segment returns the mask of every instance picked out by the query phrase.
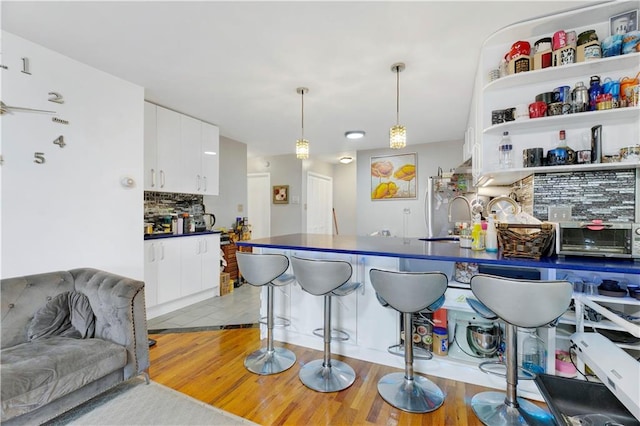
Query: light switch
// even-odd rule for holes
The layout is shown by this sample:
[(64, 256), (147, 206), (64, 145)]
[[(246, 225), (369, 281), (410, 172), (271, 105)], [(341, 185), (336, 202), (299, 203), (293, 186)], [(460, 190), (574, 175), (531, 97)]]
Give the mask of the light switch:
[(243, 204), (238, 204), (237, 207), (237, 212), (241, 213), (242, 211), (243, 213)]
[(291, 199), (291, 203), (294, 204), (298, 204), (300, 203), (300, 199), (299, 196), (292, 196)]

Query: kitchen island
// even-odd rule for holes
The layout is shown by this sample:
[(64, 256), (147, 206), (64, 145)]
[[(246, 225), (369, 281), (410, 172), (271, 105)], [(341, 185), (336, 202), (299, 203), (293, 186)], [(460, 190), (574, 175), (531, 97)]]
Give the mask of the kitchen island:
[[(451, 287), (447, 290), (445, 306), (449, 313), (449, 338), (452, 350), (455, 343), (457, 312), (466, 315), (465, 320), (481, 321), (466, 304), (466, 297), (473, 297), (466, 283), (458, 283), (453, 279), (455, 262), (467, 262), (504, 267), (530, 268), (538, 270), (542, 279), (555, 279), (570, 273), (583, 276), (595, 274), (625, 279), (636, 284), (640, 282), (640, 263), (628, 260), (589, 258), (551, 257), (538, 260), (505, 258), (499, 254), (461, 249), (456, 241), (426, 241), (415, 238), (408, 239), (389, 237), (319, 235), (315, 234), (293, 234), (239, 242), (239, 246), (252, 247), (257, 253), (279, 253), (308, 258), (338, 259), (350, 262), (354, 268), (352, 280), (365, 283), (358, 292), (334, 300), (333, 324), (349, 334), (349, 340), (332, 342), (332, 351), (347, 356), (403, 369), (403, 358), (391, 354), (386, 350), (389, 346), (400, 343), (400, 318), (398, 313), (379, 304), (369, 280), (369, 269), (374, 268), (393, 270), (438, 270), (448, 275)], [(274, 330), (276, 340), (321, 350), (324, 342), (313, 334), (313, 330), (322, 324), (323, 298), (313, 296), (303, 291), (298, 283), (282, 288), (275, 295), (275, 314), (291, 319), (291, 326)], [(501, 389), (505, 389), (505, 379), (480, 372), (477, 365), (486, 359), (462, 356), (455, 357), (451, 350), (448, 356), (434, 356), (432, 360), (415, 360), (416, 371), (430, 375)], [(565, 336), (557, 336), (556, 328), (540, 328), (537, 333), (546, 341), (548, 354), (554, 354), (556, 349), (568, 342)], [(524, 397), (542, 400), (534, 383), (530, 381), (522, 381), (518, 389)], [(605, 301), (629, 303), (634, 309), (640, 308), (640, 302), (630, 298), (610, 298), (594, 296)], [(547, 372), (555, 373), (554, 356), (547, 358)], [(569, 316), (563, 323), (575, 330), (576, 318)], [(260, 314), (267, 314), (264, 302)], [(263, 327), (262, 334), (267, 334)]]

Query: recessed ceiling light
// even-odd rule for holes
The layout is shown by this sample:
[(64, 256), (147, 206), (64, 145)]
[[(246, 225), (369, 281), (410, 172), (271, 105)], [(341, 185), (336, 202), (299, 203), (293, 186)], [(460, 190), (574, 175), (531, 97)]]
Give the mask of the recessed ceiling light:
[(347, 137), (349, 139), (359, 139), (365, 136), (365, 132), (361, 130), (356, 130), (354, 131), (349, 131), (345, 132), (345, 137)]
[(339, 159), (340, 163), (344, 164), (348, 164), (352, 162), (353, 161), (353, 157), (348, 156), (344, 156)]

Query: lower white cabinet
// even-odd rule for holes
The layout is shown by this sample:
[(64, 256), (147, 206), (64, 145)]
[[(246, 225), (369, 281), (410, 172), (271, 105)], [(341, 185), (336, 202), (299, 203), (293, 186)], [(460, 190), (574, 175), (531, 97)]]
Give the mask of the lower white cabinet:
[(202, 299), (219, 295), (220, 252), (220, 240), (218, 234), (207, 234), (145, 241), (145, 285), (146, 303), (147, 309), (165, 304), (169, 310), (174, 310), (199, 301), (192, 298), (194, 295), (203, 294)]

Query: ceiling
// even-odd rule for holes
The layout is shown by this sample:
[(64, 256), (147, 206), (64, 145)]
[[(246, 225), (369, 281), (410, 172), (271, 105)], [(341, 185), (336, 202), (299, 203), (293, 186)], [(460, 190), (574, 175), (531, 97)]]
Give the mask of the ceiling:
[[(301, 97), (295, 89), (302, 86), (310, 89), (304, 97), (304, 131), (310, 142), (311, 157), (333, 162), (343, 155), (355, 155), (356, 150), (388, 147), (388, 129), (396, 122), (396, 76), (390, 69), (395, 62), (406, 62), (406, 70), (400, 74), (400, 122), (407, 127), (408, 145), (464, 139), (476, 67), (483, 41), (493, 32), (518, 21), (584, 6), (588, 1), (507, 1), (491, 2), (433, 1), (317, 2), (221, 1), (169, 2), (161, 1), (117, 2), (75, 1), (15, 2), (2, 0), (2, 29), (145, 88), (145, 99), (219, 126), (221, 135), (247, 144), (250, 157), (294, 153), (296, 139), (301, 136)], [(357, 141), (345, 139), (344, 132), (357, 129), (366, 131), (366, 137)]]

